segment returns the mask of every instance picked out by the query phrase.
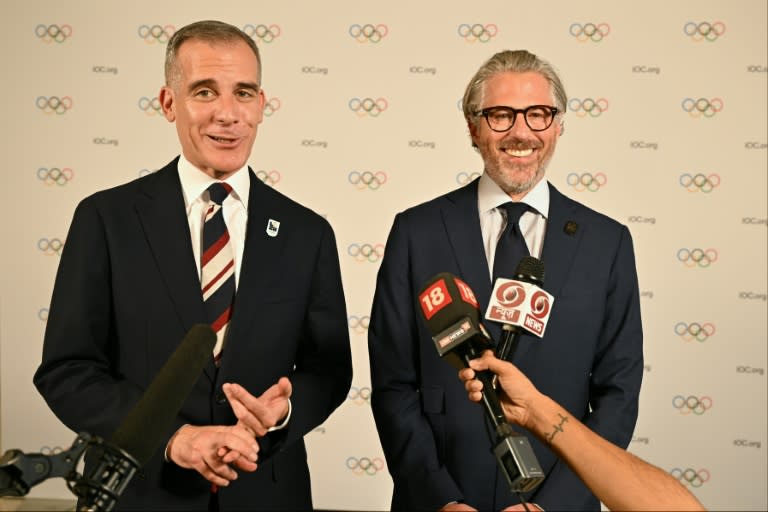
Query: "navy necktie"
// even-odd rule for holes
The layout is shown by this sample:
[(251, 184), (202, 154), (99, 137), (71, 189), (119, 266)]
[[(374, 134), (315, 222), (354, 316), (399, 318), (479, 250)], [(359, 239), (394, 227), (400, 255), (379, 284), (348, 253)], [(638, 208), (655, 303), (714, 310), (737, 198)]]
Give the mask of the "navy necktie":
[(518, 265), (522, 258), (530, 255), (528, 248), (519, 226), (519, 218), (530, 208), (527, 204), (519, 202), (508, 202), (498, 208), (505, 210), (507, 223), (498, 242), (495, 253), (493, 271), (493, 283), (498, 278), (513, 279)]

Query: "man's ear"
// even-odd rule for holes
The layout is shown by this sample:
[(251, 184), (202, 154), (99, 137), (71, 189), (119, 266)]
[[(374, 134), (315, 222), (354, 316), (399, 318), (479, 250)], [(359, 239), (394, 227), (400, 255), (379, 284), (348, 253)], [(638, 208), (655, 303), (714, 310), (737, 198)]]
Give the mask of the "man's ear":
[(175, 110), (175, 95), (173, 89), (166, 85), (161, 88), (159, 95), (159, 101), (165, 117), (169, 122), (174, 122), (176, 117)]

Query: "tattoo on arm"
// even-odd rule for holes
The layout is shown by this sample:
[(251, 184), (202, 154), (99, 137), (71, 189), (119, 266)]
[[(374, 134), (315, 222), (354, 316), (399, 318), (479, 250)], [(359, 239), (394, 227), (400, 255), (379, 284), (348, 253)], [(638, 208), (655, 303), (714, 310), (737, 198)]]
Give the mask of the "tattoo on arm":
[(560, 416), (560, 423), (553, 426), (554, 430), (552, 433), (545, 436), (548, 443), (552, 443), (553, 439), (557, 434), (559, 432), (564, 432), (563, 425), (568, 421), (568, 417), (565, 416), (560, 413), (557, 414)]

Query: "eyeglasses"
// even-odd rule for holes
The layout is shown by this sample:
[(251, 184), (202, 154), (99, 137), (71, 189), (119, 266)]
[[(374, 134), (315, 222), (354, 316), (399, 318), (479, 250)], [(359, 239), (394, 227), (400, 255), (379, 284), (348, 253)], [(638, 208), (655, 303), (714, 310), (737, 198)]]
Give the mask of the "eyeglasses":
[(519, 113), (523, 114), (527, 126), (533, 131), (543, 131), (547, 129), (551, 126), (558, 111), (556, 107), (544, 105), (533, 105), (523, 109), (516, 109), (511, 107), (501, 106), (490, 107), (479, 111), (474, 114), (477, 118), (481, 116), (485, 118), (490, 129), (496, 132), (505, 132), (509, 130), (513, 127)]

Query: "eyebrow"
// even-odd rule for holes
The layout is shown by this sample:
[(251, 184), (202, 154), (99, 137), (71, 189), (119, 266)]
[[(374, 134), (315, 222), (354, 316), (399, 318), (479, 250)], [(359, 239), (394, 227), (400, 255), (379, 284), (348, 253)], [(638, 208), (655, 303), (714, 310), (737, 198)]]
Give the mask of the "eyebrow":
[[(210, 78), (206, 78), (191, 83), (188, 88), (189, 91), (193, 91), (200, 87), (204, 87), (215, 88), (217, 83), (215, 79)], [(256, 91), (260, 90), (259, 84), (255, 82), (238, 82), (236, 85), (236, 89), (250, 89)]]

